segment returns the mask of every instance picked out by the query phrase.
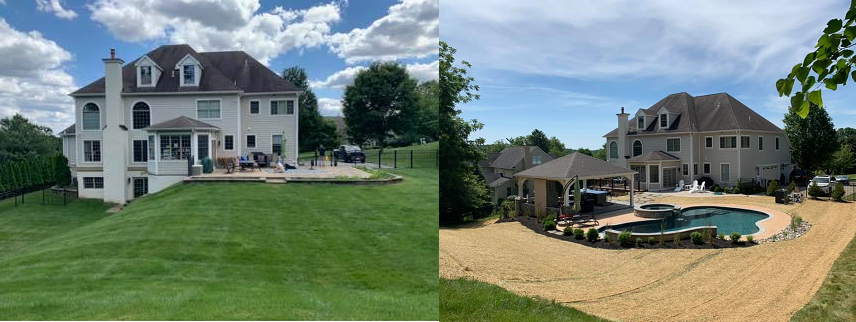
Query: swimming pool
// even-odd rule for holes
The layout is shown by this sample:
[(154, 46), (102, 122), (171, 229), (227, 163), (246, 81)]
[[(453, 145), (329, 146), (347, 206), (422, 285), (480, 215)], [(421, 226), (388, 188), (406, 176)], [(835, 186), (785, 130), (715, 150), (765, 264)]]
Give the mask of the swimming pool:
[(717, 233), (729, 234), (734, 231), (744, 235), (759, 233), (760, 229), (757, 223), (770, 217), (769, 215), (759, 211), (735, 208), (703, 206), (704, 207), (692, 207), (683, 209), (680, 214), (660, 220), (655, 220), (622, 224), (611, 226), (610, 229), (618, 231), (628, 230), (634, 233), (661, 233), (661, 224), (665, 223), (665, 232), (672, 232), (695, 227), (708, 226), (717, 226)]

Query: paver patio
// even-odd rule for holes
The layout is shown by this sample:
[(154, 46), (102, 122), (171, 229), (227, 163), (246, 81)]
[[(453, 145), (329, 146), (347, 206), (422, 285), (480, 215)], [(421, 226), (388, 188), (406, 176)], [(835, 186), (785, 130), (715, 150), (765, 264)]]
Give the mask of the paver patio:
[(600, 317), (626, 321), (698, 321), (745, 320), (785, 321), (808, 302), (820, 287), (832, 264), (856, 233), (856, 203), (837, 203), (825, 201), (810, 201), (796, 205), (781, 205), (773, 203), (773, 198), (730, 196), (705, 199), (670, 196), (657, 201), (685, 205), (702, 203), (709, 204), (734, 204), (761, 207), (801, 216), (812, 224), (811, 230), (800, 238), (745, 248), (685, 250), (661, 249), (631, 249), (618, 251), (592, 248), (539, 235), (515, 222), (489, 225), (477, 228), (440, 229), (440, 277), (451, 278), (468, 277), (498, 285), (519, 294), (553, 299)]

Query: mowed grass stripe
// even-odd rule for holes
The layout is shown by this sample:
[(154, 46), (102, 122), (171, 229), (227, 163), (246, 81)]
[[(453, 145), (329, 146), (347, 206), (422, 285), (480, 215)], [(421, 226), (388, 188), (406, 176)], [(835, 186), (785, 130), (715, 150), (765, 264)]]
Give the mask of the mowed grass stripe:
[[(415, 319), (432, 320), (438, 318), (438, 232), (436, 227), (438, 191), (436, 170), (410, 170), (396, 172), (406, 178), (401, 184), (376, 186), (322, 185), (208, 184), (180, 185), (135, 201), (119, 214), (107, 215), (67, 230), (46, 232), (50, 236), (30, 243), (25, 250), (0, 256), (0, 319)], [(11, 210), (17, 216), (42, 216), (46, 206), (28, 205)], [(91, 211), (90, 201), (81, 200), (66, 206), (69, 211), (81, 206), (80, 213), (66, 216), (82, 216)], [(1, 239), (0, 247), (25, 247)]]

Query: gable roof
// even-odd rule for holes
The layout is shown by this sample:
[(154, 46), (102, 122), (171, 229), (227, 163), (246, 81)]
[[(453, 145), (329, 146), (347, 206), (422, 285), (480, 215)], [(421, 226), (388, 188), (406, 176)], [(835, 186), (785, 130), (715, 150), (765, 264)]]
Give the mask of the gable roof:
[(680, 159), (666, 152), (660, 151), (652, 151), (627, 159), (627, 162), (638, 162), (659, 161), (675, 161)]
[(75, 135), (76, 133), (76, 124), (73, 124), (71, 125), (59, 133), (57, 134), (62, 135)]
[(146, 130), (173, 130), (196, 129), (219, 129), (219, 127), (210, 124), (185, 116), (180, 116), (175, 118), (152, 125), (146, 128)]
[[(302, 91), (260, 63), (243, 51), (217, 52), (207, 52), (199, 53), (187, 44), (161, 46), (123, 66), (122, 70), (123, 84), (122, 93), (156, 93), (177, 92), (230, 91), (252, 93)], [(203, 70), (198, 86), (180, 86), (179, 76), (172, 76), (177, 63), (189, 55), (199, 62)], [(147, 57), (164, 69), (155, 87), (136, 87), (136, 81), (137, 76), (135, 63), (143, 57)], [(103, 94), (105, 89), (105, 81), (103, 77), (70, 94), (70, 95)]]
[[(513, 147), (508, 147), (504, 149), (496, 156), (495, 160), (490, 162), (489, 167), (504, 169), (512, 169), (523, 160), (524, 154), (524, 147), (517, 146)], [(537, 150), (543, 152), (538, 146), (528, 146), (530, 153)], [(553, 160), (552, 156), (546, 155), (550, 160), (542, 160), (542, 163)]]
[[(645, 129), (637, 129), (637, 122), (629, 122), (627, 135), (681, 132), (692, 132), (738, 130), (748, 130), (783, 133), (784, 131), (727, 93), (721, 93), (694, 97), (684, 92), (669, 95), (643, 111), (647, 114), (654, 115), (662, 108), (679, 115), (667, 129), (659, 129), (659, 116)], [(617, 128), (608, 133), (603, 137), (613, 137), (618, 135)]]
[(485, 173), (485, 178), (487, 183), (489, 187), (494, 188), (499, 186), (507, 182), (511, 181), (511, 179), (507, 177), (502, 176), (500, 173)]
[(517, 173), (514, 177), (536, 178), (552, 180), (562, 180), (571, 178), (577, 176), (581, 179), (600, 178), (604, 178), (636, 174), (635, 171), (609, 163), (606, 161), (589, 156), (578, 152), (575, 152), (557, 159)]

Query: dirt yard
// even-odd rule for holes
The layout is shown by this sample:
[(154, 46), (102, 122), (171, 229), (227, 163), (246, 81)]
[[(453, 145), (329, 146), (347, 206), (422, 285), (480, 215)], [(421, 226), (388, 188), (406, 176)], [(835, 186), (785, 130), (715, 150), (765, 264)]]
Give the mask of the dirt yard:
[[(706, 198), (705, 203), (720, 204), (743, 204), (769, 208), (800, 216), (812, 224), (811, 231), (798, 239), (744, 248), (708, 250), (647, 250), (643, 249), (613, 250), (596, 249), (539, 235), (515, 222), (496, 224), (472, 228), (440, 229), (440, 277), (450, 278), (468, 277), (498, 285), (519, 294), (553, 299), (599, 317), (624, 321), (688, 321), (751, 320), (786, 321), (809, 301), (820, 287), (834, 261), (856, 233), (856, 203), (837, 203), (826, 201), (808, 201), (801, 205), (778, 205), (770, 198), (728, 197)], [(699, 203), (699, 197), (668, 197), (657, 201), (681, 204)]]

